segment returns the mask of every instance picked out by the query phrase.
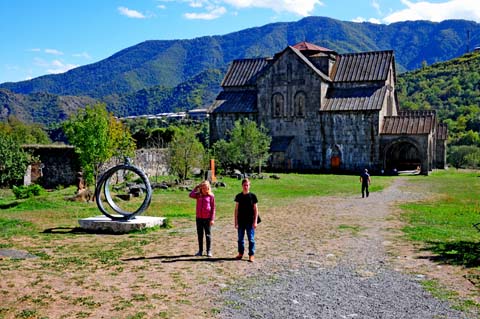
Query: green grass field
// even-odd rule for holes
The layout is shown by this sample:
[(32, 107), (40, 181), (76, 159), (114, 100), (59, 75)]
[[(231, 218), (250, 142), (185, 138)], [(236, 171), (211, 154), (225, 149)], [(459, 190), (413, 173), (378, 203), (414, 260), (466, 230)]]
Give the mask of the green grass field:
[(415, 182), (422, 184), (438, 196), (433, 200), (400, 206), (405, 212), (402, 217), (409, 224), (403, 229), (408, 239), (426, 244), (426, 249), (430, 250), (437, 254), (439, 259), (450, 264), (461, 265), (467, 267), (480, 267), (480, 226), (478, 230), (474, 225), (480, 222), (480, 173), (473, 171), (459, 171), (452, 170), (437, 172), (427, 178), (421, 177), (414, 178)]

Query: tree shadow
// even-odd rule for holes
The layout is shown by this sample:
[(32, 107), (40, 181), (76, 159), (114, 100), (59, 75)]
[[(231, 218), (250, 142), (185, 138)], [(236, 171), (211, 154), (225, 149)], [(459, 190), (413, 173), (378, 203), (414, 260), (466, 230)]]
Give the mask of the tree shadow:
[(431, 251), (436, 254), (436, 256), (422, 257), (420, 258), (427, 258), (435, 262), (466, 267), (471, 268), (480, 266), (480, 242), (458, 241), (460, 242), (452, 242), (448, 243), (438, 242), (428, 242), (428, 245), (423, 250)]
[(235, 261), (239, 261), (233, 257), (229, 258), (221, 257), (199, 257), (191, 255), (183, 254), (185, 255), (176, 255), (170, 256), (166, 255), (162, 256), (144, 257), (136, 257), (121, 259), (123, 261), (127, 261), (150, 260), (159, 260), (163, 263), (188, 262), (210, 262), (214, 263), (216, 262)]

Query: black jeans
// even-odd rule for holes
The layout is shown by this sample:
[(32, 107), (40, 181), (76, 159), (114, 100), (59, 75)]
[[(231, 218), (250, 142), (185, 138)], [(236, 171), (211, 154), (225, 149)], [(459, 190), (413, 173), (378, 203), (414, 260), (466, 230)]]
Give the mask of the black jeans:
[(197, 234), (198, 238), (199, 252), (203, 252), (203, 237), (205, 233), (206, 241), (206, 248), (207, 252), (211, 251), (211, 230), (210, 219), (205, 219), (197, 218), (196, 221)]
[(362, 198), (366, 195), (367, 198), (369, 195), (369, 188), (368, 190), (369, 185), (367, 184), (362, 184)]

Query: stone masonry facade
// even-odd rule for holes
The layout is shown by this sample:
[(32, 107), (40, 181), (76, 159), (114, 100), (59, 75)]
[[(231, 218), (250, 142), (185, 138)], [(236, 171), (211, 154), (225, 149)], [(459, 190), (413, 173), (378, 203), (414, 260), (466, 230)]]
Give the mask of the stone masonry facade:
[(233, 61), (222, 82), (223, 90), (209, 109), (211, 143), (221, 139), (228, 139), (228, 132), (236, 121), (245, 118), (252, 119), (266, 127), (272, 137), (270, 167), (276, 170), (358, 172), (366, 168), (375, 171), (420, 168), (424, 175), (434, 168), (444, 168), (447, 132), (445, 127), (437, 123), (435, 112), (408, 112), (400, 110), (395, 90), (395, 66), (393, 50), (339, 55), (334, 51), (305, 42), (293, 46), (289, 46), (271, 58), (242, 59)]

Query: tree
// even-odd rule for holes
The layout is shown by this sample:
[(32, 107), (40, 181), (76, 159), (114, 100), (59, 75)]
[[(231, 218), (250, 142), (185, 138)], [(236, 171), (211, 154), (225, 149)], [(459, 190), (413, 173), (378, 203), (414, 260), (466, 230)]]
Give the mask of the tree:
[(22, 149), (20, 145), (16, 142), (11, 134), (0, 131), (0, 186), (10, 186), (22, 180), (28, 165), (31, 160), (30, 155)]
[(235, 121), (233, 130), (232, 130), (229, 143), (221, 140), (215, 143), (214, 148), (215, 155), (222, 165), (240, 168), (243, 172), (255, 170), (255, 167), (264, 165), (269, 156), (269, 149), (271, 141), (271, 137), (267, 134), (265, 129), (263, 126), (257, 127), (256, 123), (247, 119)]
[(169, 160), (170, 168), (174, 174), (178, 176), (182, 181), (188, 178), (189, 174), (193, 168), (203, 168), (205, 160), (204, 161), (205, 152), (204, 147), (197, 138), (195, 130), (191, 127), (184, 127), (182, 128), (177, 128), (169, 147)]
[(449, 149), (448, 159), (448, 163), (457, 168), (477, 167), (479, 163), (478, 161), (480, 158), (480, 148), (472, 145), (461, 145), (459, 146), (454, 146)]
[(68, 120), (64, 122), (63, 127), (66, 135), (70, 143), (75, 146), (75, 150), (79, 156), (79, 158), (87, 185), (95, 183), (98, 172), (101, 165), (113, 156), (118, 156), (122, 155), (131, 156), (134, 149), (134, 142), (129, 132), (123, 127), (122, 123), (107, 112), (105, 104), (99, 103), (92, 106), (88, 106), (83, 109), (81, 109)]
[(10, 134), (12, 138), (16, 143), (20, 144), (47, 144), (52, 143), (46, 132), (41, 125), (37, 124), (26, 124), (22, 122), (12, 115), (10, 115), (7, 122), (3, 123), (0, 123), (0, 131)]

